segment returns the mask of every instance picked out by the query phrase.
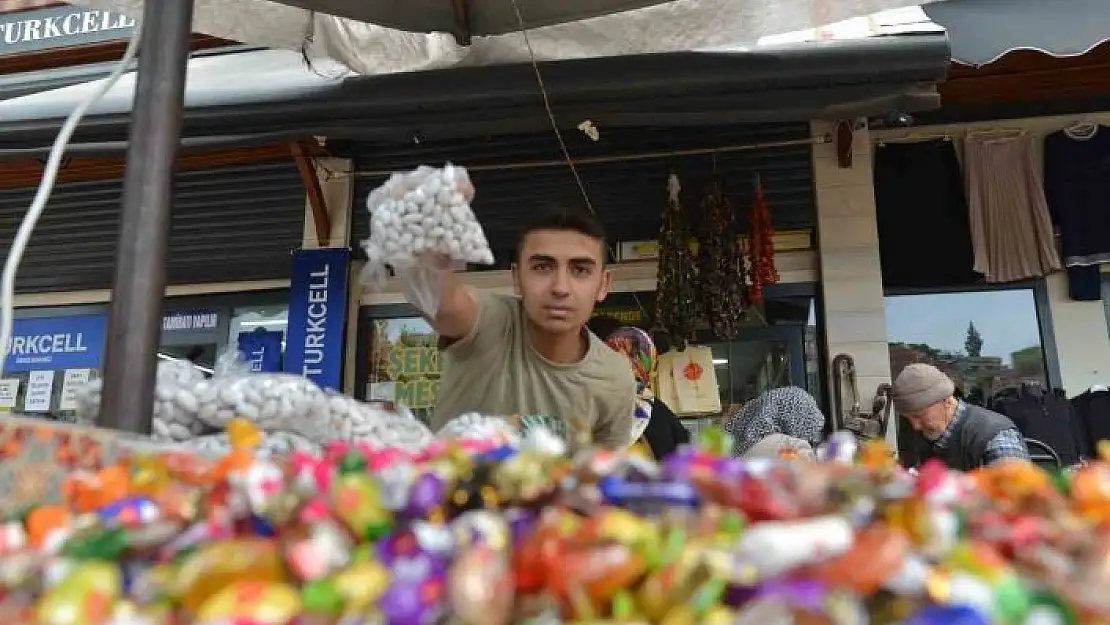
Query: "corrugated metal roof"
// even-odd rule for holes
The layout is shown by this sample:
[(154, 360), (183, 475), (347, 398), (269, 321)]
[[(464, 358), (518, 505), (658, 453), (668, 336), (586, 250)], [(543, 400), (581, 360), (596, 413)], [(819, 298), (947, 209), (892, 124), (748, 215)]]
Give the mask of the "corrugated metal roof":
[[(168, 257), (168, 278), (175, 284), (283, 278), (288, 276), (290, 251), (300, 246), (303, 234), (304, 212), (304, 192), (297, 169), (291, 159), (279, 161), (180, 173), (176, 180)], [(34, 234), (21, 266), (17, 288), (21, 292), (93, 289), (110, 287), (114, 269), (122, 180), (58, 184)], [(0, 245), (6, 249), (34, 194), (35, 189), (0, 190)]]
[[(579, 169), (593, 205), (607, 226), (611, 240), (653, 240), (658, 237), (659, 217), (667, 201), (666, 180), (672, 170), (681, 176), (685, 209), (693, 230), (700, 229), (700, 201), (716, 167), (740, 218), (738, 226), (745, 231), (755, 175), (759, 175), (777, 228), (811, 227), (816, 222), (810, 147), (804, 145), (700, 156), (584, 165)], [(474, 208), (499, 259), (507, 262), (516, 245), (519, 230), (525, 220), (544, 207), (566, 203), (582, 206), (582, 196), (567, 166), (558, 166), (539, 169), (510, 169), (472, 172), (477, 192)], [(660, 127), (601, 129), (601, 140), (595, 143), (576, 131), (565, 134), (571, 154), (576, 158), (648, 152), (706, 148), (807, 138), (808, 124), (783, 125), (739, 125), (696, 129)], [(365, 143), (351, 146), (358, 171), (404, 171), (421, 164), (451, 161), (464, 165), (563, 159), (552, 132), (525, 136), (493, 137), (469, 141), (433, 142), (402, 149)], [(358, 177), (352, 224), (352, 240), (360, 241), (369, 235), (369, 215), (365, 203), (366, 197), (385, 177)]]

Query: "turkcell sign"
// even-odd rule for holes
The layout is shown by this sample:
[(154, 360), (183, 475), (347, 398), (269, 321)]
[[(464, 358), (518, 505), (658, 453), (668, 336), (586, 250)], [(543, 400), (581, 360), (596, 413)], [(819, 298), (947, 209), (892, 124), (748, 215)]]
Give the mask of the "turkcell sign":
[(346, 249), (317, 249), (294, 251), (292, 265), (288, 325), (284, 366), (285, 371), (305, 376), (321, 387), (338, 390), (340, 388), (346, 323), (348, 278), (350, 254)]
[(94, 368), (100, 368), (107, 331), (107, 317), (103, 315), (78, 315), (19, 319), (14, 322), (13, 335), (7, 350), (3, 371), (9, 373), (37, 370), (56, 370)]

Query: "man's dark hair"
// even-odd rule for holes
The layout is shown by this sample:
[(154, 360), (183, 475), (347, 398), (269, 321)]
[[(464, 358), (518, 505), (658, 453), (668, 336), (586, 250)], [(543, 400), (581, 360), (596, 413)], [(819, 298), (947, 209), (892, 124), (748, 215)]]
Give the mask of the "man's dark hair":
[(603, 315), (592, 317), (587, 324), (590, 331), (604, 341), (608, 339), (614, 332), (622, 326), (622, 323), (614, 317)]
[(520, 260), (524, 240), (529, 234), (539, 231), (553, 231), (574, 232), (595, 239), (600, 243), (602, 250), (602, 261), (606, 262), (608, 254), (606, 231), (602, 222), (590, 212), (580, 208), (555, 208), (545, 210), (527, 222), (519, 233), (517, 244), (517, 259)]

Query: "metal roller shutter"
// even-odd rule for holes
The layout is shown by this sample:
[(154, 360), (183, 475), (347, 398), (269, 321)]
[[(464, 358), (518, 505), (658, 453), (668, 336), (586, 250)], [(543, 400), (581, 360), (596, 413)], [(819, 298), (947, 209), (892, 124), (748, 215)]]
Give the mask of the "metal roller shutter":
[[(810, 146), (802, 145), (725, 153), (579, 165), (579, 170), (592, 202), (614, 240), (656, 239), (660, 215), (666, 201), (666, 177), (673, 170), (682, 180), (684, 206), (694, 232), (699, 228), (700, 200), (714, 169), (722, 176), (738, 214), (743, 215), (751, 203), (754, 179), (759, 174), (775, 226), (780, 229), (813, 227), (816, 220)], [(477, 170), (471, 174), (478, 192), (474, 207), (500, 260), (510, 258), (521, 223), (543, 205), (572, 202), (582, 205), (581, 195), (569, 169), (564, 165), (536, 168)], [(601, 140), (595, 143), (576, 130), (563, 132), (570, 152), (575, 159), (753, 144), (805, 138), (809, 136), (808, 124), (685, 128), (601, 129)], [(422, 164), (438, 164), (448, 160), (467, 166), (563, 160), (554, 135), (548, 134), (497, 138), (444, 144), (401, 147), (358, 144), (351, 146), (357, 172), (408, 170)], [(369, 235), (369, 216), (364, 202), (370, 191), (384, 180), (383, 176), (359, 175), (356, 180), (351, 240), (360, 241)], [(739, 226), (746, 229), (746, 219), (741, 217)]]
[[(179, 173), (177, 177), (168, 256), (168, 276), (170, 284), (177, 284), (284, 278), (288, 276), (290, 251), (300, 246), (303, 234), (305, 195), (299, 176), (292, 159)], [(17, 286), (19, 293), (109, 288), (113, 274), (122, 185), (122, 180), (115, 180), (61, 184), (56, 187), (21, 264)], [(35, 193), (35, 189), (0, 190), (0, 243), (7, 249)]]

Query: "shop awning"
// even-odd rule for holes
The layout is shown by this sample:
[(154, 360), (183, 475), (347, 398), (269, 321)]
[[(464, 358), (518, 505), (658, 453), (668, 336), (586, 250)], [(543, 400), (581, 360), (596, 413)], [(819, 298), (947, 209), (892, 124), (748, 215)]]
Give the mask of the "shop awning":
[(1058, 57), (1081, 55), (1110, 38), (1110, 0), (949, 0), (925, 5), (921, 8), (931, 20), (946, 29), (950, 37), (953, 62), (979, 67), (988, 64), (1015, 50), (1034, 50)]
[[(525, 62), (531, 58), (546, 61), (688, 51), (718, 46), (753, 46), (763, 36), (815, 27), (880, 10), (917, 5), (931, 0), (516, 0), (263, 0), (196, 0), (192, 29), (226, 39), (273, 48), (309, 51), (313, 57), (330, 56), (363, 75)], [(140, 16), (144, 0), (70, 0), (77, 5), (106, 8), (136, 17)], [(528, 45), (520, 34), (516, 7), (528, 31)]]
[[(750, 50), (655, 54), (541, 63), (541, 71), (559, 122), (572, 129), (587, 118), (602, 126), (682, 126), (836, 119), (929, 109), (940, 105), (934, 84), (946, 75), (949, 59), (947, 40), (940, 33), (870, 37), (866, 39), (769, 45)], [(198, 147), (224, 147), (315, 136), (391, 143), (412, 141), (414, 137), (435, 139), (534, 132), (548, 127), (533, 69), (527, 64), (459, 68), (378, 76), (352, 76), (336, 64), (316, 63), (310, 68), (296, 52), (269, 50), (190, 60), (183, 140)], [(0, 102), (0, 151), (48, 145), (63, 118), (95, 85), (88, 83)], [(130, 75), (108, 94), (78, 131), (76, 150), (121, 150), (126, 137), (134, 80)]]

